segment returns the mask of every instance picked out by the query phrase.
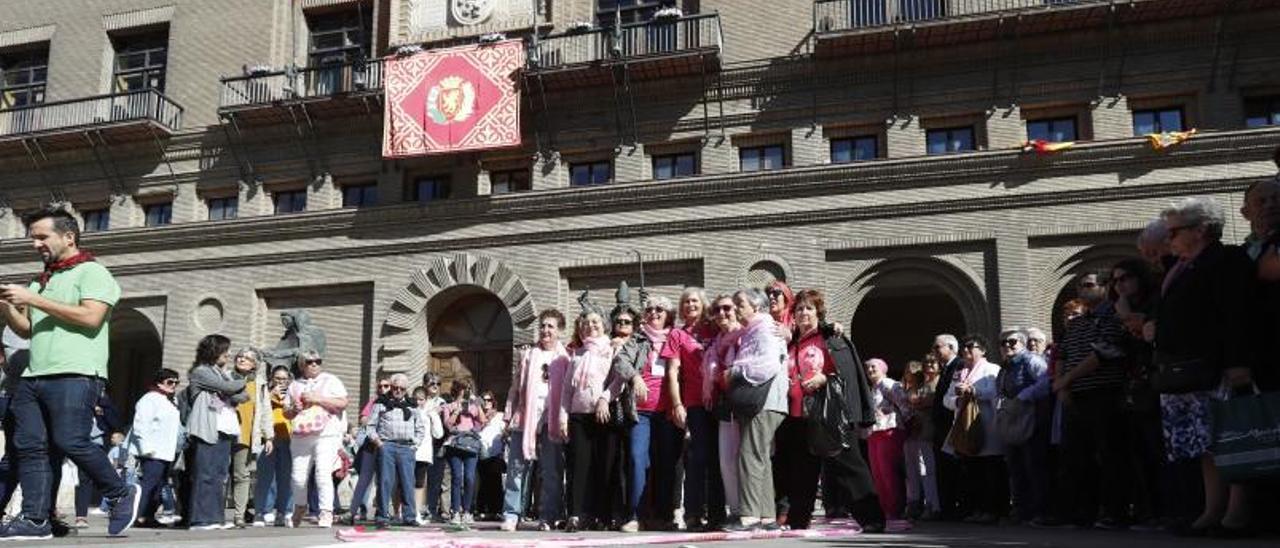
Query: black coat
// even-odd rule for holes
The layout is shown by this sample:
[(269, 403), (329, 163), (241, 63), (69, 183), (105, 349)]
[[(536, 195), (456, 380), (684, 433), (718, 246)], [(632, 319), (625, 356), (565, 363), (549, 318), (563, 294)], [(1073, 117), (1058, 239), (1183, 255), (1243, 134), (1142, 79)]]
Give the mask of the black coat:
[(1256, 355), (1253, 350), (1262, 334), (1255, 315), (1257, 292), (1255, 267), (1241, 247), (1213, 243), (1205, 248), (1191, 263), (1167, 281), (1158, 309), (1155, 345), (1158, 363), (1198, 358), (1219, 369), (1234, 367), (1253, 367)]
[(954, 412), (946, 408), (943, 404), (943, 399), (950, 390), (953, 377), (957, 368), (962, 367), (963, 362), (958, 355), (941, 367), (934, 394), (935, 401), (931, 409), (934, 426), (934, 442), (936, 447), (941, 448), (947, 436), (954, 421)]
[(874, 424), (875, 418), (867, 375), (854, 345), (845, 335), (833, 333), (824, 329), (824, 342), (833, 359), (837, 374), (845, 381), (845, 397), (852, 423), (860, 427), (868, 427)]

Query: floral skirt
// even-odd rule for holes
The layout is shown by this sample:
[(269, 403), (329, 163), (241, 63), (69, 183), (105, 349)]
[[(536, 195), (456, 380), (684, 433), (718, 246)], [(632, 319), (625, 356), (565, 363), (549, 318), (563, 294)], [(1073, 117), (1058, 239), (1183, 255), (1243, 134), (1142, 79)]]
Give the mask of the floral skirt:
[(1163, 431), (1167, 457), (1170, 462), (1185, 459), (1197, 459), (1208, 453), (1212, 442), (1212, 426), (1210, 413), (1212, 392), (1204, 391), (1182, 394), (1161, 394), (1160, 399), (1162, 414)]

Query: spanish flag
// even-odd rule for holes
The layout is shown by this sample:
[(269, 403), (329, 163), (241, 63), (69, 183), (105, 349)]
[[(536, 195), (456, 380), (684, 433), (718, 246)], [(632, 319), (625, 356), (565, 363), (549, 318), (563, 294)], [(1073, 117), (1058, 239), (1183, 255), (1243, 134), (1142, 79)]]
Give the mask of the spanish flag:
[(1171, 147), (1178, 145), (1187, 140), (1197, 133), (1197, 129), (1193, 128), (1187, 131), (1154, 133), (1145, 135), (1152, 149), (1156, 151), (1162, 151)]
[(1024, 142), (1022, 149), (1023, 152), (1035, 152), (1040, 155), (1051, 155), (1074, 146), (1075, 142), (1054, 142), (1037, 139)]

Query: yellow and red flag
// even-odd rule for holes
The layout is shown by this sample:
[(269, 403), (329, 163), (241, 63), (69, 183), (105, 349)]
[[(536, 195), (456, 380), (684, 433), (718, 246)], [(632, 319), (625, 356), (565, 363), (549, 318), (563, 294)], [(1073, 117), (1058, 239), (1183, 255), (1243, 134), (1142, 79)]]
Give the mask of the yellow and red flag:
[(1156, 151), (1162, 151), (1171, 147), (1178, 145), (1187, 140), (1197, 133), (1197, 129), (1193, 128), (1187, 131), (1154, 133), (1145, 135), (1152, 149)]
[(515, 74), (525, 63), (525, 55), (522, 40), (508, 40), (502, 42), (425, 51), (408, 56), (387, 58), (384, 71), (385, 105), (383, 158), (395, 158), (519, 146), (521, 142), (520, 97)]
[(1041, 155), (1051, 155), (1074, 146), (1075, 142), (1052, 142), (1039, 139), (1025, 141), (1022, 147), (1022, 152), (1035, 152)]

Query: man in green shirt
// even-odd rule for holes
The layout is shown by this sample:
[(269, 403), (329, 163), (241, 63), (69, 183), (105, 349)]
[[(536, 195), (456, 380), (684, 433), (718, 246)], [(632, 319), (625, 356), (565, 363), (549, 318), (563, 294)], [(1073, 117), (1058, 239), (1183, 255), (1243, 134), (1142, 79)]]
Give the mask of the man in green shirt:
[(89, 440), (95, 405), (107, 379), (109, 317), (121, 291), (110, 273), (87, 252), (78, 248), (80, 230), (76, 219), (60, 208), (47, 208), (24, 217), (33, 245), (45, 264), (43, 272), (27, 286), (0, 285), (0, 319), (19, 335), (30, 339), (30, 359), (27, 369), (14, 388), (10, 411), (15, 423), (14, 444), (17, 453), (23, 497), (22, 514), (0, 528), (0, 540), (36, 540), (52, 538), (49, 511), (55, 491), (52, 468), (68, 457), (112, 504), (107, 532), (113, 536), (123, 535), (136, 519), (140, 497), (138, 485), (127, 485), (115, 471), (105, 453)]

